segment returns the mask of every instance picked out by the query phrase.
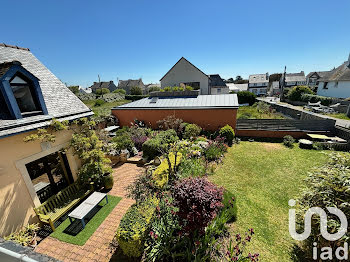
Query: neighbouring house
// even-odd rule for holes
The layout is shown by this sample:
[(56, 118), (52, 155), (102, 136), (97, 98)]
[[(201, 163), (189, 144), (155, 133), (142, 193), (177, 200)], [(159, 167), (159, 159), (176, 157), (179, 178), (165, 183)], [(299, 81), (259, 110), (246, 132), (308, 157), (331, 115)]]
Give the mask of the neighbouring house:
[(146, 95), (148, 92), (148, 90), (144, 84), (141, 78), (140, 79), (132, 80), (133, 79), (123, 80), (119, 80), (118, 83), (118, 89), (123, 89), (125, 90), (127, 95), (130, 95), (131, 93), (131, 88), (133, 87), (137, 87), (141, 88), (142, 92), (142, 94)]
[(208, 75), (209, 77), (210, 94), (213, 95), (229, 94), (229, 88), (220, 76), (219, 74), (211, 74), (213, 75)]
[(84, 94), (88, 94), (92, 93), (92, 89), (90, 88), (84, 88), (81, 86), (79, 86), (79, 92)]
[(207, 75), (202, 71), (186, 59), (187, 58), (182, 57), (160, 80), (161, 88), (167, 87), (178, 86), (183, 87), (187, 86), (191, 86), (195, 90), (200, 90), (200, 95), (221, 94), (225, 94), (229, 93), (229, 89), (221, 78), (218, 74)]
[(299, 72), (301, 73), (288, 73), (282, 74), (282, 76), (280, 82), (280, 86), (287, 87), (291, 87), (301, 85), (306, 85), (306, 79), (304, 71)]
[(342, 98), (346, 98), (350, 97), (350, 54), (349, 59), (341, 65), (328, 73), (318, 80), (319, 82), (317, 92), (318, 95), (332, 97)]
[(113, 81), (108, 81), (110, 82), (94, 82), (92, 86), (90, 87), (93, 93), (96, 93), (96, 90), (104, 88), (106, 88), (110, 90), (110, 92), (112, 92), (118, 88), (114, 83)]
[(280, 93), (280, 85), (279, 81), (273, 81), (272, 83), (271, 81), (270, 88), (270, 95), (279, 95)]
[(318, 84), (318, 80), (323, 77), (327, 75), (330, 71), (316, 71), (314, 72), (310, 72), (306, 77), (307, 85), (313, 87), (317, 86)]
[(269, 74), (267, 73), (265, 74), (254, 74), (249, 76), (248, 91), (249, 91), (257, 95), (266, 95), (269, 84)]
[(234, 93), (238, 93), (240, 91), (248, 91), (248, 83), (240, 84), (231, 83), (227, 83), (225, 84), (229, 87), (229, 91)]
[(23, 139), (27, 136), (34, 133), (37, 129), (47, 127), (53, 118), (60, 120), (72, 120), (93, 115), (92, 111), (75, 95), (47, 68), (31, 53), (29, 49), (0, 44), (0, 178), (0, 197), (1, 201), (0, 208), (0, 236), (5, 236), (18, 229), (24, 225), (38, 221), (33, 208), (38, 206), (49, 197), (75, 181), (80, 163), (71, 150), (65, 150), (71, 139), (71, 131), (62, 131), (57, 133), (56, 141), (52, 143), (36, 141), (32, 142), (24, 142)]
[(206, 95), (190, 96), (177, 96), (172, 97), (170, 91), (168, 96), (157, 96), (146, 98), (116, 107), (112, 109), (112, 114), (117, 117), (121, 126), (129, 126), (133, 123), (135, 119), (144, 121), (148, 125), (154, 128), (158, 126), (156, 122), (169, 116), (174, 116), (181, 119), (186, 122), (190, 123), (194, 123), (206, 130), (218, 130), (219, 128), (228, 124), (234, 128), (236, 127), (236, 120), (238, 105), (237, 94), (217, 95), (210, 96)]

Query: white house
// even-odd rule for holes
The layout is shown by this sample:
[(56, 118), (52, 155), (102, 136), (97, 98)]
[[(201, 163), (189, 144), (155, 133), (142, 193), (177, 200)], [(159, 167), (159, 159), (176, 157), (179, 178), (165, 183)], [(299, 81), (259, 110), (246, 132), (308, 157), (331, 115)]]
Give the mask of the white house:
[(319, 82), (317, 93), (318, 95), (332, 97), (342, 98), (346, 98), (350, 97), (350, 54), (349, 59), (340, 66), (335, 69), (331, 71), (323, 77), (318, 80)]
[(309, 86), (314, 86), (318, 85), (319, 79), (326, 76), (330, 71), (317, 71), (313, 72), (310, 72), (306, 77), (308, 87)]
[(169, 86), (191, 86), (196, 90), (200, 90), (200, 95), (221, 94), (225, 94), (229, 93), (229, 89), (218, 74), (212, 75), (208, 75), (203, 72), (183, 57), (160, 79), (161, 87), (162, 88)]
[(283, 74), (281, 78), (282, 82), (284, 79), (284, 84), (281, 86), (288, 87), (292, 87), (302, 85), (306, 85), (306, 79), (304, 71), (299, 72), (301, 73), (286, 73), (284, 77)]
[(269, 83), (269, 74), (267, 73), (265, 74), (254, 74), (249, 76), (249, 78), (248, 91), (249, 91), (257, 95), (266, 95)]
[(248, 83), (240, 84), (231, 83), (227, 83), (225, 84), (229, 87), (229, 91), (231, 92), (238, 93), (240, 91), (247, 91), (248, 89)]

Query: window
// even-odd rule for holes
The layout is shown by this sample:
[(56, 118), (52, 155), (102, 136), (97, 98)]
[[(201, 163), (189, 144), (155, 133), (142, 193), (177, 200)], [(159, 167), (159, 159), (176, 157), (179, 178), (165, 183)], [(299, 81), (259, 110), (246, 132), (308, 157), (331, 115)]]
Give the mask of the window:
[(335, 83), (334, 87), (337, 88), (338, 86), (338, 82), (335, 82)]
[(324, 82), (323, 89), (328, 89), (327, 84), (328, 86), (328, 82)]
[(217, 93), (221, 93), (221, 88), (217, 88)]
[(40, 113), (41, 111), (36, 98), (34, 88), (30, 81), (25, 80), (19, 76), (15, 76), (10, 82), (11, 88), (15, 98), (18, 106), (23, 116), (35, 113)]
[(199, 90), (200, 88), (200, 82), (188, 82), (186, 83), (181, 83), (180, 86), (182, 86), (182, 84), (186, 86), (190, 86), (195, 90)]

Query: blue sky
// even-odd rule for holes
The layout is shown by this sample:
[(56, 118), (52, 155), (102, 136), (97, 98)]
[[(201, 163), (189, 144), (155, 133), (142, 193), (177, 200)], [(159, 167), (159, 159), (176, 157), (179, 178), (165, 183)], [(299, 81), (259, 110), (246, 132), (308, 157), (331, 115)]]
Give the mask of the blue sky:
[(3, 0), (1, 6), (1, 15), (2, 21), (0, 42), (27, 47), (65, 83), (87, 86), (97, 79), (98, 73), (103, 81), (143, 77), (144, 83), (157, 82), (182, 55), (207, 74), (219, 73), (223, 78), (239, 76), (248, 77), (251, 73), (282, 72), (286, 64), (288, 72), (327, 70), (339, 65), (348, 58), (350, 50), (350, 1), (346, 0), (329, 1), (323, 0), (264, 1), (258, 0), (231, 1), (179, 0), (174, 1), (156, 0), (92, 1), (64, 0), (54, 1), (40, 0), (23, 1)]

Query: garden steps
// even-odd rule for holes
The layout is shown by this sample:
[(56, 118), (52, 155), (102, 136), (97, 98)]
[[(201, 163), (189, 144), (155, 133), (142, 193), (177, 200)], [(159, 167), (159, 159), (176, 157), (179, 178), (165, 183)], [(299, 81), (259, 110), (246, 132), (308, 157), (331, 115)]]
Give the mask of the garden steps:
[(146, 162), (144, 160), (141, 156), (136, 156), (128, 158), (126, 162), (129, 163), (135, 164), (142, 165)]

